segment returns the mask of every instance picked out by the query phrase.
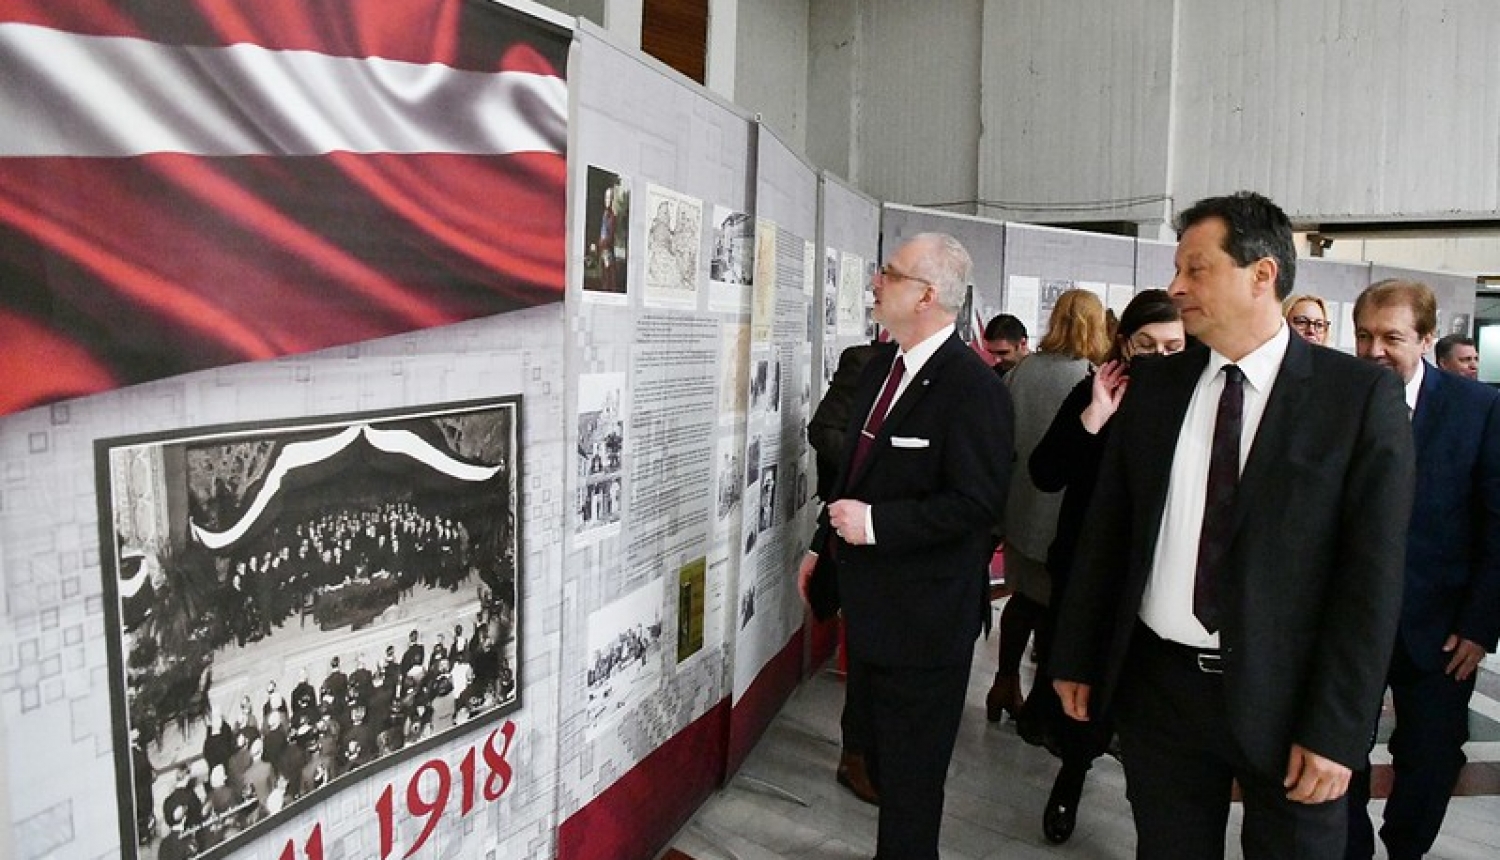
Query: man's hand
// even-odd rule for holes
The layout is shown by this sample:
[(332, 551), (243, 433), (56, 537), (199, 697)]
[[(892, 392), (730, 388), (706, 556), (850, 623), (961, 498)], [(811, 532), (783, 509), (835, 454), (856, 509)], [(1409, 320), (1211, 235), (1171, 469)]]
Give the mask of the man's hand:
[(865, 533), (866, 511), (870, 505), (860, 501), (851, 499), (841, 499), (829, 505), (828, 509), (830, 525), (844, 541), (852, 545), (863, 545), (869, 542)]
[(1075, 721), (1085, 721), (1089, 720), (1088, 707), (1091, 689), (1090, 685), (1076, 682), (1060, 680), (1053, 680), (1053, 686), (1060, 699), (1064, 713)]
[(1293, 744), (1283, 785), (1288, 789), (1286, 796), (1290, 801), (1312, 805), (1338, 799), (1346, 793), (1351, 775), (1350, 769), (1299, 745)]
[(797, 585), (799, 592), (804, 603), (810, 607), (811, 603), (809, 595), (810, 582), (819, 557), (817, 553), (807, 551), (799, 564)]
[(1449, 634), (1443, 646), (1443, 651), (1452, 655), (1444, 673), (1452, 675), (1456, 681), (1466, 681), (1475, 671), (1486, 652), (1484, 647), (1473, 641), (1461, 638), (1456, 634)]

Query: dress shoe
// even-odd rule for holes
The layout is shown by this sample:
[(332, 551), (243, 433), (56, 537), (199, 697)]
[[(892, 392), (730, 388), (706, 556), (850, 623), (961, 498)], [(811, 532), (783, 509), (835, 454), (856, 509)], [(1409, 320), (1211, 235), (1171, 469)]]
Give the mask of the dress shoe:
[(1000, 722), (1004, 713), (1009, 713), (1014, 720), (1020, 712), (1024, 702), (1020, 689), (1020, 676), (997, 674), (993, 684), (986, 696), (986, 715), (989, 722)]
[(1044, 811), (1043, 828), (1045, 838), (1052, 844), (1062, 844), (1069, 840), (1075, 829), (1078, 805), (1081, 797), (1086, 771), (1064, 765), (1056, 778)]
[(861, 753), (845, 751), (841, 756), (836, 775), (837, 782), (850, 790), (858, 799), (873, 805), (879, 805), (879, 796), (869, 777), (864, 758)]

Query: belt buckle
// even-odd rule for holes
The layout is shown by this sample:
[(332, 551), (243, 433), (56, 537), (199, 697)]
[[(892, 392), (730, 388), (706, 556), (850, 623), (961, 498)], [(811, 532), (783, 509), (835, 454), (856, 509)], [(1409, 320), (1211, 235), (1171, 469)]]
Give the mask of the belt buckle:
[(1196, 661), (1199, 671), (1210, 674), (1223, 674), (1222, 659), (1222, 655), (1218, 653), (1208, 652), (1196, 654)]

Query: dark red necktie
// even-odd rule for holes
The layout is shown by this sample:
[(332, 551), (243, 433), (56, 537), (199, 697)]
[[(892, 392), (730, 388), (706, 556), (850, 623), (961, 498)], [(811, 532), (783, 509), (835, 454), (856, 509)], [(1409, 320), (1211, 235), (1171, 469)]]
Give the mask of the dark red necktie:
[(849, 480), (847, 484), (851, 485), (860, 476), (864, 465), (891, 405), (905, 372), (903, 356), (897, 355), (878, 399), (867, 419), (859, 437), (851, 465)]
[(1192, 612), (1210, 634), (1219, 630), (1219, 570), (1232, 536), (1232, 510), (1238, 486), (1243, 406), (1243, 373), (1235, 364), (1224, 366), (1225, 382), (1216, 413), (1202, 529), (1198, 551)]

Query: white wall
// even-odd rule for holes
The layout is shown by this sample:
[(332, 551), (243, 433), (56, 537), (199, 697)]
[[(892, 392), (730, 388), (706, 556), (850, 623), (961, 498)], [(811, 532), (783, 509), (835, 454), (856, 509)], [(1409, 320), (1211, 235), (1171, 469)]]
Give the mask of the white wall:
[(1418, 269), (1442, 270), (1479, 275), (1500, 275), (1500, 236), (1347, 238), (1334, 236), (1334, 244), (1325, 251), (1326, 258), (1359, 261), (1366, 261)]
[(808, 53), (808, 0), (756, 0), (737, 3), (736, 18), (738, 36), (735, 47), (733, 99), (736, 104), (761, 115), (761, 120), (774, 129), (781, 140), (801, 152), (807, 151)]
[[(979, 75), (982, 41), (983, 0), (931, 0), (919, 4), (905, 0), (863, 0), (858, 5), (863, 52), (860, 58), (852, 179), (862, 191), (887, 201), (921, 205), (974, 200), (977, 183), (977, 142), (980, 136)], [(971, 205), (959, 205), (952, 211), (973, 212)]]
[(1492, 0), (1264, 0), (1258, 2), (1179, 2), (1180, 26), (1172, 188), (1179, 202), (1244, 186), (1262, 190), (1280, 202), (1295, 219), (1398, 219), (1412, 216), (1494, 218), (1500, 206), (1500, 7)]
[(1173, 0), (985, 0), (983, 13), (982, 110), (983, 132), (978, 149), (980, 215), (1011, 220), (1063, 222), (1097, 220), (1161, 221), (1166, 218), (1172, 70)]

